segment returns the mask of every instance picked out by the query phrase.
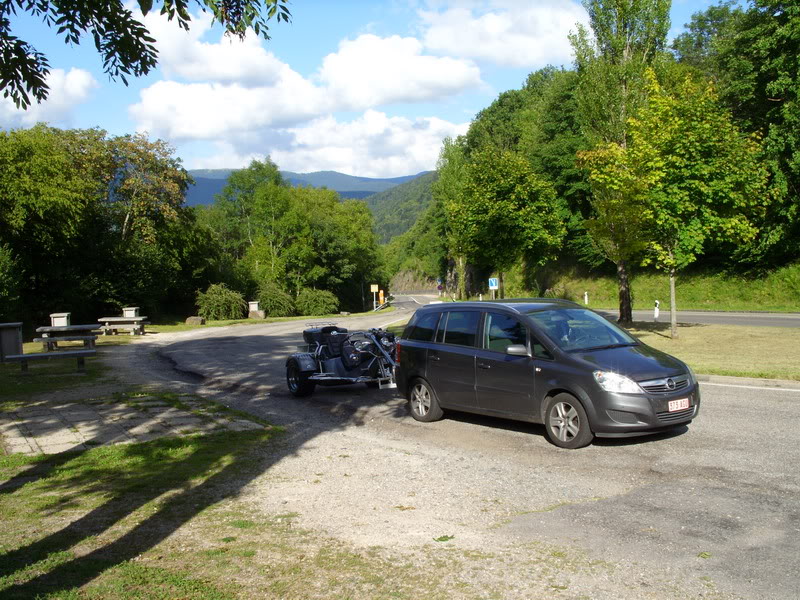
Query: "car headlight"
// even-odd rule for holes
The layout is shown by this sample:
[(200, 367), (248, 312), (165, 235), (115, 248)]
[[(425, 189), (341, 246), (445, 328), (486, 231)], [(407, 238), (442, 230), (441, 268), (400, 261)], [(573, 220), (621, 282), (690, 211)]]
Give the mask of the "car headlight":
[(613, 372), (601, 371), (598, 370), (593, 372), (594, 378), (604, 391), (622, 393), (642, 393), (642, 389), (631, 379), (625, 376)]

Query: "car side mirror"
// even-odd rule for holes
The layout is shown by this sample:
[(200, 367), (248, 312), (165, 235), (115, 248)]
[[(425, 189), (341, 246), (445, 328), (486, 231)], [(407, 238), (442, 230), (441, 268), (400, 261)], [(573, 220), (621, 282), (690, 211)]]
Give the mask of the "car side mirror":
[(506, 354), (516, 356), (530, 356), (526, 345), (520, 344), (511, 344), (506, 349)]

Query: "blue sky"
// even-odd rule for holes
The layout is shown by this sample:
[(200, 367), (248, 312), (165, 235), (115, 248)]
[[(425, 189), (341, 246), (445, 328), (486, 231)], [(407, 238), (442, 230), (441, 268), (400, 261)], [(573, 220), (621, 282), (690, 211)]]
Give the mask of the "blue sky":
[[(78, 46), (68, 46), (49, 29), (25, 16), (13, 21), (13, 32), (48, 55), (51, 67), (49, 100), (21, 112), (7, 99), (0, 99), (0, 128), (20, 128), (44, 121), (55, 127), (103, 128), (113, 135), (140, 132), (169, 141), (187, 168), (233, 168), (245, 166), (251, 159), (269, 156), (283, 169), (299, 172), (330, 170), (368, 177), (402, 176), (434, 168), (442, 138), (464, 133), (471, 119), (502, 91), (520, 87), (528, 73), (549, 64), (570, 66), (572, 59), (567, 34), (588, 17), (579, 2), (568, 0), (385, 0), (296, 0), (290, 5), (292, 23), (273, 23), (270, 42), (251, 36), (243, 42), (223, 37), (207, 16), (196, 10), (188, 35), (153, 12), (142, 20), (159, 42), (159, 67), (145, 78), (129, 80), (129, 86), (108, 79), (90, 38)], [(673, 0), (672, 36), (682, 31), (692, 14), (716, 2), (708, 0)]]

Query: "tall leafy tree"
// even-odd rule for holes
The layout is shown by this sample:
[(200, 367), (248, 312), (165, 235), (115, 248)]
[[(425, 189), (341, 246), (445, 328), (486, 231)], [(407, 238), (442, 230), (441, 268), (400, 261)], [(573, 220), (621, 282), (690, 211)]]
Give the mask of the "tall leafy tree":
[(457, 294), (459, 299), (465, 299), (467, 295), (466, 277), (468, 260), (475, 256), (479, 243), (481, 216), (474, 211), (466, 190), (467, 178), (467, 168), (466, 145), (463, 136), (455, 139), (445, 137), (437, 165), (438, 179), (432, 186), (433, 199), (441, 205), (443, 210), (448, 253), (455, 263), (457, 282)]
[(710, 84), (700, 86), (688, 78), (671, 94), (659, 85), (653, 72), (648, 71), (648, 100), (639, 117), (630, 121), (630, 142), (626, 148), (611, 144), (584, 155), (592, 167), (592, 179), (606, 182), (613, 188), (626, 187), (625, 196), (636, 214), (641, 231), (631, 234), (632, 239), (646, 240), (645, 264), (652, 263), (669, 274), (672, 336), (677, 337), (675, 281), (678, 272), (696, 260), (710, 241), (719, 240), (735, 243), (752, 239), (757, 234), (757, 219), (769, 203), (768, 171), (760, 160), (761, 148), (757, 140), (740, 132)]
[(479, 258), (499, 272), (501, 282), (500, 295), (504, 294), (503, 275), (524, 253), (533, 264), (543, 264), (560, 245), (565, 233), (566, 212), (562, 204), (558, 202), (552, 186), (535, 173), (528, 162), (518, 154), (509, 150), (499, 151), (490, 147), (472, 155), (467, 171), (467, 181), (465, 189), (469, 205), (466, 212), (474, 222), (479, 233), (479, 243), (476, 252)]
[[(592, 35), (582, 26), (569, 38), (575, 51), (578, 76), (578, 113), (583, 132), (592, 145), (614, 143), (624, 149), (628, 142), (628, 119), (635, 114), (644, 101), (644, 70), (661, 58), (670, 24), (669, 18), (670, 0), (584, 0), (583, 4), (589, 15)], [(605, 216), (596, 220), (594, 231), (600, 226), (611, 225), (602, 233), (603, 241), (598, 247), (613, 247), (619, 250), (613, 256), (607, 255), (617, 266), (620, 303), (620, 322), (629, 322), (632, 318), (632, 307), (627, 263), (632, 257), (622, 250), (630, 246), (627, 240), (614, 237), (625, 230), (624, 223), (613, 223), (613, 213), (606, 211), (607, 196), (593, 190), (591, 203), (597, 213), (604, 212)]]
[(178, 210), (183, 205), (185, 192), (192, 180), (178, 158), (174, 156), (174, 149), (164, 140), (150, 141), (144, 133), (113, 138), (110, 143), (115, 170), (109, 188), (108, 198), (110, 207), (116, 219), (120, 239), (124, 241), (136, 235), (144, 240), (153, 241), (160, 225), (166, 221), (175, 221), (178, 217)]
[[(41, 19), (44, 24), (57, 30), (67, 44), (79, 45), (84, 36), (91, 37), (103, 60), (103, 69), (113, 79), (119, 78), (127, 85), (127, 77), (147, 75), (157, 64), (157, 52), (156, 41), (142, 23), (136, 19), (129, 5), (119, 0), (100, 2), (52, 2), (48, 0), (7, 0), (0, 3), (0, 87), (5, 97), (11, 97), (18, 106), (25, 108), (31, 104), (31, 95), (37, 103), (47, 98), (49, 90), (46, 81), (49, 70), (49, 62), (46, 56), (31, 44), (13, 33), (13, 20), (18, 13), (25, 13)], [(267, 21), (274, 18), (278, 21), (289, 21), (288, 0), (195, 0), (195, 4), (212, 15), (224, 28), (227, 34), (243, 38), (249, 30), (269, 40)], [(188, 30), (191, 22), (189, 8), (193, 3), (188, 0), (167, 0), (155, 3), (151, 0), (138, 0), (138, 7), (145, 16), (160, 5), (160, 12), (171, 20), (175, 19), (181, 28)]]

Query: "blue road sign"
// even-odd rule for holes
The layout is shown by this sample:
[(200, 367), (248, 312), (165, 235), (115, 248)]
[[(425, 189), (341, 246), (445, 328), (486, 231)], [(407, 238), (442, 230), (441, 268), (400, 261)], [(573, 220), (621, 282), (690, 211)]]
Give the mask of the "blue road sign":
[(499, 288), (499, 282), (498, 278), (489, 278), (489, 289), (492, 290), (498, 290)]

